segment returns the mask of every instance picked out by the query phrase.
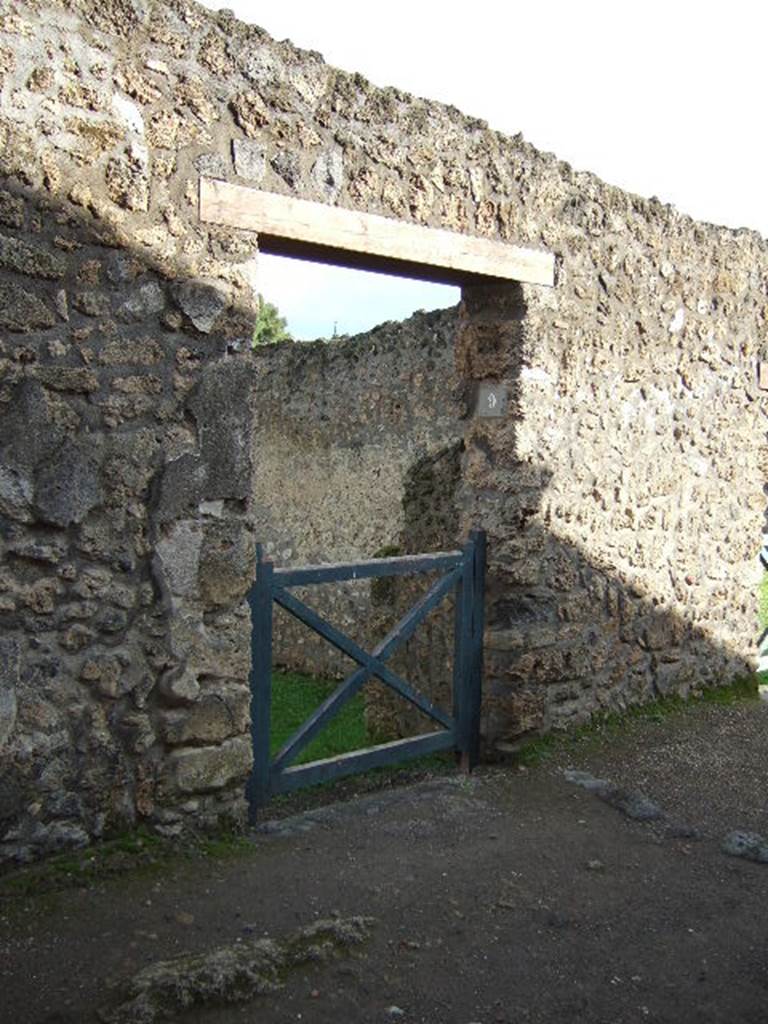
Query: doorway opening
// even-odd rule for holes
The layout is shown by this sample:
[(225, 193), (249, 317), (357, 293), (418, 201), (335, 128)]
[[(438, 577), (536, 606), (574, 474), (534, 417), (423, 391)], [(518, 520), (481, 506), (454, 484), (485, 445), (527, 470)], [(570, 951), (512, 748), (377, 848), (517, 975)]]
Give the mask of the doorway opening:
[[(462, 443), (461, 398), (453, 353), (460, 292), (457, 287), (261, 254), (255, 271), (258, 293), (278, 310), (291, 341), (254, 347), (254, 412), (252, 509), (255, 537), (263, 546), (263, 555), (280, 568), (349, 561), (456, 548), (459, 528), (455, 499)], [(276, 606), (274, 629), (274, 747), (354, 667), (350, 659)], [(300, 594), (312, 607), (365, 648), (372, 648), (417, 596), (423, 579), (346, 580)], [(350, 708), (338, 736), (307, 750), (313, 756), (341, 753), (348, 742), (394, 740), (424, 730), (423, 715), (371, 681)], [(448, 605), (435, 611), (397, 658), (397, 669), (415, 684), (451, 701), (453, 613)]]

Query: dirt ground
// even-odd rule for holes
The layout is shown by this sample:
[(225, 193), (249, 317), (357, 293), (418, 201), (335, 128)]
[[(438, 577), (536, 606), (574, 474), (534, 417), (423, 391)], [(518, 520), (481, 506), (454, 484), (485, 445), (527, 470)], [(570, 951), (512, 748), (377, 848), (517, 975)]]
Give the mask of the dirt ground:
[[(335, 961), (292, 971), (282, 992), (228, 1007), (185, 1010), (175, 1018), (184, 1024), (429, 1022), (435, 1024), (531, 1024), (535, 1022), (763, 1024), (768, 1020), (768, 865), (725, 855), (722, 838), (736, 828), (768, 835), (768, 704), (752, 701), (723, 706), (700, 704), (656, 721), (637, 722), (619, 736), (576, 744), (533, 768), (484, 768), (471, 777), (438, 778), (289, 817), (254, 834), (252, 851), (233, 859), (187, 861), (148, 881), (130, 874), (59, 894), (54, 904), (34, 897), (0, 911), (0, 1018), (4, 1024), (82, 1024), (96, 1020), (95, 1009), (118, 1003), (125, 979), (150, 962), (263, 936), (279, 937), (321, 918), (362, 914), (373, 918), (368, 942)], [(626, 817), (627, 801), (608, 801), (565, 778), (566, 768), (587, 772), (655, 801), (664, 814), (650, 822)]]

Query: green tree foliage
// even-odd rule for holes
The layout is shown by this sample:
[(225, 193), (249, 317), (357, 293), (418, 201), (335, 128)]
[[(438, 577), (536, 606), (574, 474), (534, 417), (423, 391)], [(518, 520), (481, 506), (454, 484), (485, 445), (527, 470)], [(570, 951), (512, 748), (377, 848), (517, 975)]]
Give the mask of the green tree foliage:
[(294, 340), (288, 331), (286, 319), (280, 315), (279, 311), (275, 305), (264, 300), (263, 296), (258, 295), (259, 309), (254, 329), (252, 343), (254, 347), (261, 345), (292, 341)]

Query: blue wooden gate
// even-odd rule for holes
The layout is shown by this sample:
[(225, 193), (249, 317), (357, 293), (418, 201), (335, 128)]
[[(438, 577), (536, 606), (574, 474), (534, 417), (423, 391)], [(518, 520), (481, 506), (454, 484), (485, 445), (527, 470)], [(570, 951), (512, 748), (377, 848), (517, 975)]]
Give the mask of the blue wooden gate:
[[(252, 623), (251, 713), (254, 762), (247, 789), (252, 817), (273, 795), (437, 751), (455, 749), (463, 769), (469, 772), (478, 759), (484, 606), (485, 532), (474, 529), (462, 550), (297, 568), (275, 568), (270, 561), (258, 561), (257, 577), (249, 595)], [(270, 750), (273, 601), (355, 661), (359, 667), (342, 682), (272, 758)], [(440, 576), (370, 653), (329, 623), (290, 592), (290, 588), (342, 581), (439, 572)], [(431, 732), (300, 765), (291, 763), (350, 698), (372, 677), (379, 679), (427, 715), (442, 728)], [(394, 652), (415, 633), (421, 621), (455, 590), (453, 706), (450, 714), (427, 699), (385, 664)]]

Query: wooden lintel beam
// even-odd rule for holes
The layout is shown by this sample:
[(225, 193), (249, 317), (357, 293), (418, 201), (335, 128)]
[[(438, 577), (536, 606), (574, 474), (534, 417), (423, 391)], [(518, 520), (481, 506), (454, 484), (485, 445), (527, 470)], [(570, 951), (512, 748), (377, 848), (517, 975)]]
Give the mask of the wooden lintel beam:
[(413, 224), (378, 215), (359, 212), (202, 177), (200, 181), (200, 219), (204, 222), (255, 231), (263, 240), (262, 251), (290, 254), (295, 253), (333, 263), (333, 254), (338, 252), (340, 264), (364, 266), (368, 257), (373, 269), (404, 273), (404, 268), (411, 268), (416, 276), (453, 281), (492, 278), (549, 286), (554, 285), (554, 257), (551, 253), (524, 248), (493, 240)]

